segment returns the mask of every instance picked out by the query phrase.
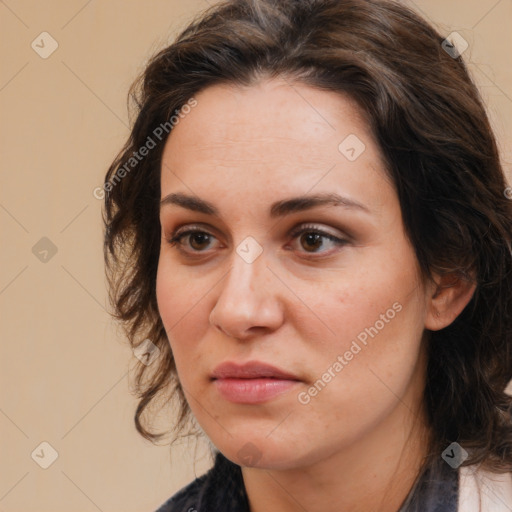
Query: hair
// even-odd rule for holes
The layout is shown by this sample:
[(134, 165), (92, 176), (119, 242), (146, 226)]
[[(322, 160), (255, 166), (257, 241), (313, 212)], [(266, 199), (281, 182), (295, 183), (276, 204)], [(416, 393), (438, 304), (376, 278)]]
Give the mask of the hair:
[[(215, 84), (250, 86), (265, 78), (283, 78), (323, 90), (337, 92), (355, 100), (381, 150), (389, 176), (398, 194), (405, 229), (425, 279), (449, 273), (477, 283), (469, 304), (449, 326), (438, 331), (426, 331), (428, 361), (424, 400), (432, 436), (428, 448), (436, 459), (450, 443), (456, 441), (470, 453), (462, 465), (484, 463), (492, 472), (512, 471), (512, 398), (504, 391), (512, 376), (512, 206), (496, 142), (482, 100), (460, 56), (451, 56), (442, 46), (444, 38), (421, 17), (398, 2), (379, 0), (227, 0), (208, 9), (188, 25), (171, 44), (154, 55), (130, 90), (136, 115), (129, 138), (105, 174), (104, 251), (113, 314), (122, 324), (134, 350), (147, 338), (161, 350), (157, 359), (150, 365), (139, 364), (136, 380), (139, 401), (134, 420), (138, 432), (153, 443), (164, 435), (148, 429), (142, 414), (167, 392), (180, 403), (174, 432), (183, 431), (191, 414), (177, 376), (175, 362), (158, 309), (155, 288), (161, 238), (159, 216), (161, 158), (172, 114), (178, 123), (184, 106), (199, 92)], [(143, 159), (133, 155), (151, 140), (154, 146)], [(167, 126), (164, 138), (156, 128)]]

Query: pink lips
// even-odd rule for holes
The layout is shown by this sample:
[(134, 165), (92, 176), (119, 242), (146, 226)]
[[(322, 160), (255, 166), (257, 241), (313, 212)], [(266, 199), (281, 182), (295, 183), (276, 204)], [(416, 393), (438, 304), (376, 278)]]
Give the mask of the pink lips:
[(221, 395), (226, 399), (235, 403), (242, 403), (251, 404), (262, 403), (287, 391), (299, 383), (300, 381), (297, 377), (276, 367), (255, 361), (240, 365), (231, 362), (227, 362), (217, 366), (211, 376), (215, 386)]

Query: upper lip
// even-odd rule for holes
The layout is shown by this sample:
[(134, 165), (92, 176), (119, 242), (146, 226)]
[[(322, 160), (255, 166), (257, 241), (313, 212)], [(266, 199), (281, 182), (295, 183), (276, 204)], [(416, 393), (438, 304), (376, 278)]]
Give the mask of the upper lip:
[(212, 379), (227, 378), (253, 379), (256, 378), (277, 378), (289, 380), (299, 380), (296, 376), (281, 369), (265, 363), (257, 361), (251, 361), (244, 364), (239, 364), (232, 362), (225, 362), (217, 366), (211, 375)]

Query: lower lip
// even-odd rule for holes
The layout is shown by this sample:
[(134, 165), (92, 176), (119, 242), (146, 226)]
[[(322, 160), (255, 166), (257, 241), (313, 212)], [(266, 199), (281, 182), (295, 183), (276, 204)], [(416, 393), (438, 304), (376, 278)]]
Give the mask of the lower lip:
[(214, 380), (216, 387), (220, 394), (226, 399), (232, 402), (237, 403), (255, 404), (265, 402), (287, 391), (296, 385), (299, 381), (282, 379), (266, 378), (245, 379), (225, 378)]

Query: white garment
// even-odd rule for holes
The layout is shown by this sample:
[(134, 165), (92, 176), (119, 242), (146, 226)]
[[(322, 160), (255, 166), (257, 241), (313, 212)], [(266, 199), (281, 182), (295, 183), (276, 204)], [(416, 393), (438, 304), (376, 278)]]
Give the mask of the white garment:
[(458, 512), (512, 512), (512, 473), (495, 473), (479, 468), (475, 465), (469, 466), (461, 466), (459, 469), (459, 499)]

